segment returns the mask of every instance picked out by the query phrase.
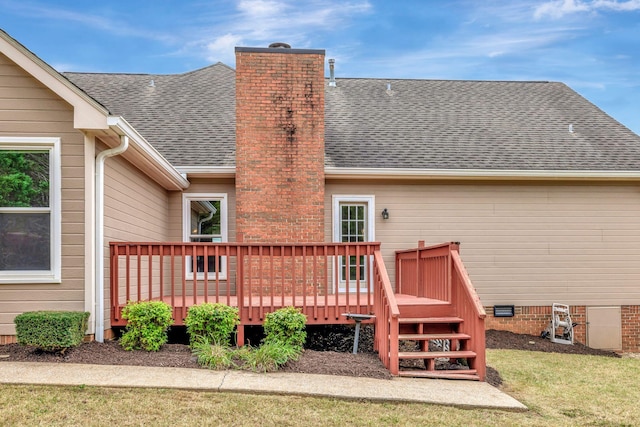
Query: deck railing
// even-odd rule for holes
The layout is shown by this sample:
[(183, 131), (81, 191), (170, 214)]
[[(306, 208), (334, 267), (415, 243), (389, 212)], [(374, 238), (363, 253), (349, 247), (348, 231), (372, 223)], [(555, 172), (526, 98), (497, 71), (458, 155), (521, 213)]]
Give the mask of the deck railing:
[(374, 291), (376, 322), (374, 342), (374, 348), (378, 353), (379, 357), (382, 362), (390, 371), (392, 375), (397, 375), (399, 364), (398, 358), (399, 344), (398, 336), (399, 332), (399, 319), (400, 313), (390, 281), (380, 251), (376, 251), (374, 256), (376, 260), (375, 264), (374, 279)]
[(396, 252), (396, 293), (436, 299), (449, 302), (453, 309), (454, 315), (465, 320), (460, 325), (459, 332), (467, 334), (471, 336), (467, 343), (467, 350), (474, 351), (477, 355), (471, 368), (476, 369), (481, 380), (485, 379), (485, 330), (484, 321), (486, 314), (478, 296), (460, 257), (458, 243), (448, 243), (427, 247), (421, 241), (418, 248)]
[(460, 326), (459, 332), (467, 334), (471, 337), (467, 342), (468, 350), (474, 351), (476, 355), (475, 359), (471, 362), (470, 368), (476, 369), (480, 381), (484, 381), (486, 373), (485, 348), (485, 326), (484, 321), (486, 313), (471, 281), (460, 257), (457, 244), (451, 249), (451, 259), (453, 264), (452, 275), (452, 304), (456, 309), (458, 317), (464, 319)]
[(182, 325), (189, 306), (204, 302), (220, 302), (240, 308), (241, 325), (261, 324), (266, 313), (288, 305), (299, 307), (307, 316), (309, 324), (336, 324), (349, 322), (343, 313), (373, 314), (373, 292), (374, 274), (381, 259), (374, 259), (374, 253), (381, 248), (378, 242), (350, 243), (266, 244), (231, 243), (157, 243), (115, 242), (110, 244), (111, 319), (113, 327), (127, 324), (121, 317), (121, 310), (128, 301), (161, 300), (173, 306), (175, 324)]

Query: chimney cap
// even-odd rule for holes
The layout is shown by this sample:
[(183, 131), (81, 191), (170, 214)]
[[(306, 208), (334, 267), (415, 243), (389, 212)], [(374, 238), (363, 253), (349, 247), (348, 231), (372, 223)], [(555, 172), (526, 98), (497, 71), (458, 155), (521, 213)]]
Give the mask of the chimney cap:
[(281, 42), (275, 42), (273, 43), (272, 43), (267, 47), (272, 48), (280, 48), (291, 49), (291, 47), (289, 44)]

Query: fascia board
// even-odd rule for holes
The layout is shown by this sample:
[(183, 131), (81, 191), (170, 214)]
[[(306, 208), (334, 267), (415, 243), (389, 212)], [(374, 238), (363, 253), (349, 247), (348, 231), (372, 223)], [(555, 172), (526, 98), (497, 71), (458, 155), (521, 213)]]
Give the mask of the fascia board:
[(345, 168), (325, 167), (325, 174), (327, 178), (353, 179), (415, 179), (422, 180), (437, 179), (512, 180), (545, 180), (549, 181), (558, 180), (613, 181), (631, 181), (640, 180), (640, 170), (636, 171), (580, 171), (558, 170), (491, 170), (469, 169), (436, 169), (432, 170), (422, 169)]
[(144, 170), (148, 173), (167, 190), (182, 190), (189, 187), (189, 181), (175, 168), (143, 137), (123, 118), (119, 116), (109, 116), (107, 120), (110, 128), (119, 135), (126, 135), (129, 139), (131, 148), (122, 155), (135, 163), (142, 162)]
[(61, 98), (74, 107), (74, 128), (79, 129), (108, 129), (107, 120), (108, 110), (72, 83), (62, 75), (6, 33), (0, 29), (0, 51), (12, 61)]
[(235, 166), (221, 166), (223, 167), (215, 166), (174, 166), (180, 173), (189, 177), (212, 178), (234, 178), (235, 176), (236, 170)]

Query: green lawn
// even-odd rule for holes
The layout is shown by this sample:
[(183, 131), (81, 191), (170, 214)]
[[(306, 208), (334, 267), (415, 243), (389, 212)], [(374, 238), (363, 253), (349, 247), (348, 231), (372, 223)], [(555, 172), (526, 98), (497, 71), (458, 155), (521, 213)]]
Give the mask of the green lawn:
[(179, 426), (224, 425), (249, 426), (271, 425), (286, 426), (404, 425), (499, 426), (603, 426), (640, 425), (640, 360), (502, 350), (487, 350), (488, 363), (499, 371), (504, 381), (503, 390), (528, 406), (528, 412), (515, 412), (479, 409), (463, 409), (433, 405), (376, 403), (287, 396), (273, 396), (195, 392), (178, 390), (118, 389), (83, 387), (0, 386), (0, 425), (138, 425)]

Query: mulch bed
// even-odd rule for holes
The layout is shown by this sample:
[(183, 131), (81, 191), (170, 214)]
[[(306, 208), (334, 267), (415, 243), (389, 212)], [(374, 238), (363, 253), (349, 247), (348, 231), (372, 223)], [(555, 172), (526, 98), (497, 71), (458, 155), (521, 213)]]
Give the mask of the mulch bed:
[[(72, 363), (192, 368), (200, 368), (186, 344), (165, 344), (159, 352), (133, 351), (125, 351), (115, 340), (103, 343), (87, 342), (62, 354), (43, 352), (17, 344), (0, 345), (0, 361)], [(372, 351), (371, 331), (364, 330), (361, 339), (360, 354), (351, 354), (352, 334), (347, 330), (324, 335), (324, 340), (320, 345), (332, 351), (320, 351), (311, 346), (305, 350), (298, 361), (290, 362), (280, 370), (286, 372), (292, 372), (390, 379), (391, 375)], [(486, 334), (486, 348), (505, 349), (619, 357), (615, 352), (593, 349), (578, 343), (571, 345), (557, 344), (537, 336), (525, 335), (502, 331), (488, 330)], [(487, 382), (493, 385), (500, 385), (502, 381), (497, 370), (487, 366)], [(310, 337), (315, 337), (311, 332)]]

